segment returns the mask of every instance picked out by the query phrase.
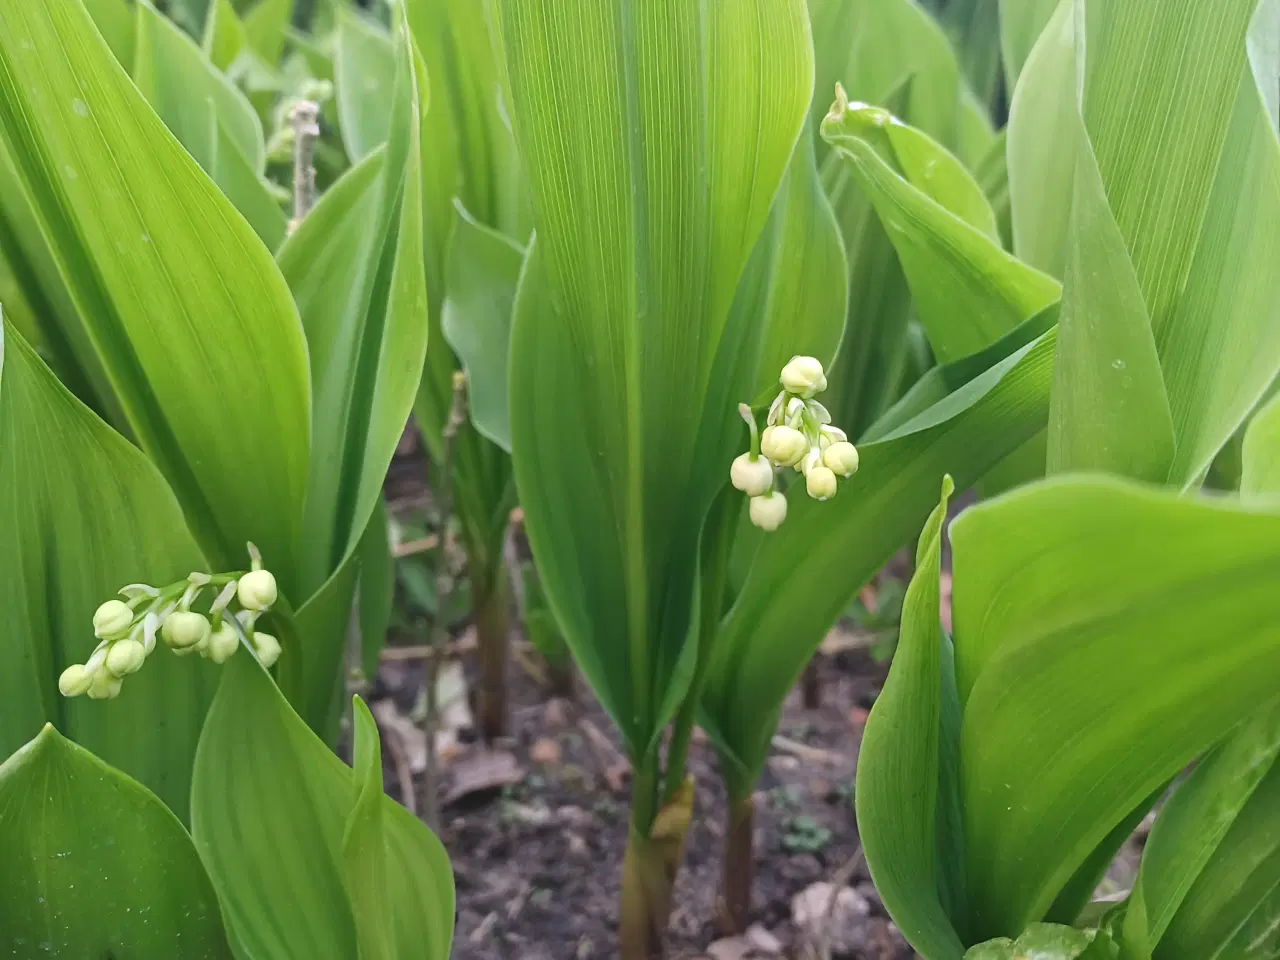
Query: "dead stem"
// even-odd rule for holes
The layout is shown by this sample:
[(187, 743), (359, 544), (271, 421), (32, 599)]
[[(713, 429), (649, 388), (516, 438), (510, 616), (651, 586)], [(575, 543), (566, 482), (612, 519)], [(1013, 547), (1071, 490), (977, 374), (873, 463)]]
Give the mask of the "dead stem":
[(294, 187), (293, 216), (288, 227), (288, 233), (292, 234), (314, 205), (316, 197), (316, 172), (314, 166), (315, 149), (321, 131), (318, 124), (319, 112), (318, 103), (304, 99), (296, 103), (289, 114), (289, 120), (294, 129)]

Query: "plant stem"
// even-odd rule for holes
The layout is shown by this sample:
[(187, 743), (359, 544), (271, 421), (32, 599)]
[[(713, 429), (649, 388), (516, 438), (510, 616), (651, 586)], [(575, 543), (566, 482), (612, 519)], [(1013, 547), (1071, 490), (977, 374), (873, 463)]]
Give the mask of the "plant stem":
[(353, 699), (354, 695), (367, 696), (367, 683), (363, 668), (363, 651), (361, 626), (359, 616), (359, 591), (357, 586), (350, 610), (346, 632), (345, 655), (345, 695), (343, 709), (342, 731), (345, 736), (344, 759), (354, 763), (354, 708)]
[(755, 805), (753, 795), (749, 792), (744, 796), (730, 796), (728, 803), (727, 822), (721, 891), (717, 903), (717, 916), (722, 933), (726, 936), (735, 936), (746, 930), (750, 919), (750, 904), (754, 875), (754, 827)]
[(456, 438), (466, 416), (466, 379), (463, 373), (455, 372), (452, 385), (452, 401), (449, 415), (442, 432), (443, 448), (436, 494), (441, 526), (441, 530), (434, 553), (437, 606), (430, 628), (432, 655), (428, 658), (426, 672), (426, 714), (423, 722), (426, 739), (427, 766), (424, 775), (423, 815), (428, 825), (438, 833), (440, 822), (435, 746), (438, 707), (436, 690), (439, 668), (449, 637), (445, 613), (454, 582), (449, 570), (449, 559), (451, 546), (450, 525), (452, 510), (452, 472)]
[(473, 565), (469, 560), (469, 572), (472, 588), (472, 607), (477, 639), (477, 649), (480, 668), (480, 683), (478, 693), (478, 721), (481, 734), (488, 744), (505, 735), (507, 726), (507, 665), (509, 614), (509, 582), (501, 561), (485, 563), (481, 557)]
[(302, 99), (290, 110), (289, 119), (295, 133), (294, 156), (294, 187), (293, 216), (288, 226), (288, 233), (292, 234), (314, 206), (316, 195), (316, 172), (314, 166), (316, 144), (321, 132), (318, 124), (319, 106), (314, 101)]
[(822, 706), (822, 684), (818, 664), (818, 658), (819, 654), (815, 653), (806, 666), (801, 679), (801, 689), (803, 708), (814, 711)]
[(633, 776), (632, 815), (623, 870), (619, 925), (620, 953), (622, 960), (662, 960), (665, 956), (665, 936), (671, 901), (671, 893), (683, 852), (683, 845), (692, 814), (692, 785), (687, 783), (672, 801), (655, 810), (658, 781), (657, 759), (655, 755), (636, 765)]

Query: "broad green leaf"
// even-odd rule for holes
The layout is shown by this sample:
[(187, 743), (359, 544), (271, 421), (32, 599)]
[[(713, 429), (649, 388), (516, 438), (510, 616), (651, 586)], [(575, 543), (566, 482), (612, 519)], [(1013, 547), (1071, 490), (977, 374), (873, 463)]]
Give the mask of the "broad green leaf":
[(995, 104), (1001, 80), (1001, 44), (999, 0), (950, 0), (943, 10), (940, 19), (956, 51), (963, 72), (978, 103), (986, 110)]
[(1280, 393), (1278, 393), (1254, 416), (1244, 436), (1243, 451), (1243, 469), (1241, 491), (1243, 495), (1280, 495)]
[[(1046, 923), (1033, 923), (1015, 940), (999, 938), (974, 946), (964, 954), (964, 960), (1074, 960), (1094, 957), (1094, 952), (1090, 949), (1096, 938), (1083, 931), (1068, 926)], [(1111, 954), (1097, 953), (1099, 959), (1110, 958)]]
[(266, 162), (261, 122), (243, 93), (212, 64), (192, 39), (182, 32), (147, 0), (138, 0), (138, 51), (133, 73), (135, 83), (172, 132), (211, 175), (216, 171), (217, 125), (224, 127), (230, 141), (254, 170), (261, 170)]
[(0, 884), (0, 950), (12, 957), (54, 956), (59, 957), (189, 957), (193, 960), (231, 960), (215, 891), (182, 824), (150, 791), (70, 741), (47, 723), (33, 740), (0, 765), (0, 857), (6, 866)]
[(885, 110), (839, 101), (823, 124), (823, 135), (845, 159), (872, 200), (895, 245), (912, 291), (916, 308), (938, 359), (946, 363), (979, 351), (1060, 297), (1059, 284), (1016, 260), (1000, 247), (993, 217), (980, 188), (943, 149), (895, 120)]
[(362, 438), (352, 437), (347, 426), (358, 403), (369, 401), (356, 395), (355, 378), (363, 329), (369, 321), (370, 301), (383, 240), (378, 234), (381, 197), (385, 190), (385, 150), (379, 150), (350, 169), (321, 199), (278, 253), (279, 266), (290, 285), (307, 337), (313, 385), (313, 420), (315, 424), (304, 526), (310, 544), (304, 581), (310, 592), (333, 571), (335, 560), (345, 551), (349, 532), (339, 523), (338, 506), (345, 471), (353, 468), (347, 445)]
[[(1077, 149), (1062, 149), (1061, 130), (1072, 130), (1080, 123), (1077, 96), (1074, 0), (1062, 0), (1032, 49), (1012, 95), (1007, 132), (1007, 172), (1012, 214), (1012, 249), (1022, 261), (1057, 278), (1063, 277), (1071, 213)], [(1028, 5), (1026, 0), (1018, 0), (1018, 5)]]
[[(1009, 935), (1044, 913), (1079, 866), (1131, 810), (1239, 722), (1275, 697), (1267, 676), (1280, 662), (1280, 630), (1265, 610), (1280, 563), (1280, 516), (1221, 502), (1192, 500), (1112, 480), (1081, 478), (1039, 483), (968, 511), (953, 525), (955, 627), (958, 686), (964, 713), (961, 753), (968, 886), (973, 936)], [(1205, 636), (1226, 638), (1206, 654)]]
[(827, 632), (858, 591), (921, 526), (936, 501), (939, 477), (950, 472), (961, 490), (975, 483), (988, 469), (1043, 429), (1047, 421), (1055, 332), (1050, 330), (937, 404), (899, 418), (904, 422), (887, 436), (860, 445), (861, 469), (826, 504), (810, 500), (799, 485), (790, 493), (788, 519), (778, 531), (764, 538), (736, 601), (722, 622), (703, 700), (706, 726), (730, 766), (726, 773), (736, 788), (752, 785), (767, 759), (775, 719), (763, 713), (760, 704), (780, 704)]
[(396, 85), (394, 44), (386, 31), (359, 14), (345, 11), (340, 15), (334, 50), (335, 91), (341, 129), (347, 153), (353, 163), (361, 161), (388, 139), (392, 117), (390, 107), (392, 92)]
[(955, 149), (955, 154), (969, 170), (976, 172), (977, 166), (989, 153), (998, 135), (992, 123), (985, 105), (977, 100), (968, 88), (964, 87), (961, 92), (961, 121)]
[(383, 773), (378, 729), (365, 703), (355, 698), (355, 783), (359, 793), (344, 830), (342, 850), (346, 881), (353, 908), (362, 960), (395, 960), (407, 956), (420, 956), (431, 960), (447, 960), (452, 935), (454, 902), (449, 861), (442, 845), (418, 820), (383, 795)]
[(1174, 434), (1164, 382), (1141, 289), (1110, 209), (1079, 119), (1075, 116), (1062, 135), (1077, 151), (1073, 200), (1067, 236), (1058, 347), (1047, 446), (1047, 472), (1099, 471), (1157, 483), (1166, 477), (1174, 456)]
[[(909, 118), (911, 123), (948, 148), (956, 145), (960, 134), (962, 81), (959, 65), (943, 30), (914, 0), (809, 0), (817, 64), (815, 95), (811, 112), (815, 126), (820, 124), (837, 82), (843, 85), (852, 99), (883, 106), (895, 91), (903, 91), (904, 101), (894, 112)], [(819, 159), (825, 158), (828, 146), (819, 143)]]
[(445, 272), (445, 298), (441, 313), (441, 330), (467, 373), (468, 408), (472, 424), (481, 435), (509, 452), (510, 446), (510, 426), (507, 378), (512, 310), (525, 252), (506, 236), (479, 223), (459, 204)]
[(1203, 869), (1210, 862), (1234, 822), (1280, 753), (1280, 707), (1273, 705), (1243, 723), (1230, 737), (1198, 764), (1162, 810), (1144, 847), (1141, 866), (1126, 910), (1123, 927), (1126, 957), (1149, 959)]
[(367, 678), (375, 677), (394, 606), (395, 562), (391, 549), (386, 504), (378, 502), (358, 549), (359, 575), (359, 617), (362, 639), (363, 668)]
[(439, 110), (439, 117), (432, 120), (432, 151), (442, 157), (456, 155), (457, 183), (449, 188), (447, 201), (456, 195), (478, 223), (499, 231), (522, 246), (527, 244), (532, 227), (532, 214), (500, 85), (500, 70), (486, 20), (485, 4), (474, 0), (410, 0), (405, 9), (415, 41), (421, 51), (435, 92), (432, 111)]
[[(1258, 226), (1280, 218), (1280, 147), (1266, 105), (1277, 69), (1268, 43), (1247, 43), (1251, 20), (1258, 11), (1252, 35), (1267, 34), (1266, 5), (1239, 0), (1209, 6), (1188, 0), (1155, 6), (1135, 0), (1076, 0), (1046, 33), (1026, 75), (1025, 110), (1015, 109), (1010, 155), (1019, 249), (1053, 264), (1066, 216), (1060, 198), (1072, 192), (1073, 171), (1060, 152), (1044, 149), (1067, 114), (1067, 91), (1075, 91), (1106, 199), (1140, 289), (1160, 359), (1177, 445), (1166, 481), (1185, 487), (1198, 484), (1219, 450), (1234, 435), (1280, 367), (1280, 335), (1275, 320), (1280, 282), (1268, 267), (1276, 255), (1276, 233)], [(1021, 212), (1020, 204), (1030, 191), (1052, 200)], [(1078, 84), (1070, 79), (1078, 64)]]
[(1010, 92), (1014, 90), (1036, 43), (1057, 9), (1063, 5), (1070, 7), (1073, 0), (999, 0), (999, 12), (1002, 58), (1006, 74), (1006, 87)]
[[(296, 627), (302, 660), (300, 677), (280, 675), (281, 687), (292, 705), (312, 729), (328, 744), (336, 744), (345, 687), (345, 650), (348, 631), (351, 627), (352, 605), (358, 584), (359, 566), (357, 556), (352, 553), (295, 614)], [(295, 664), (286, 662), (283, 669), (297, 669)]]
[[(834, 151), (828, 153), (820, 172), (845, 246), (850, 282), (845, 329), (834, 364), (828, 370), (829, 389), (822, 398), (836, 422), (853, 437), (859, 437), (899, 396), (909, 363), (911, 331), (911, 297), (895, 250), (872, 204), (847, 166)], [(900, 110), (905, 103), (905, 90), (899, 88), (883, 105), (890, 110)]]
[(5, 704), (0, 725), (0, 754), (9, 755), (51, 721), (107, 761), (153, 789), (180, 817), (186, 814), (192, 759), (204, 714), (217, 682), (217, 669), (203, 660), (179, 660), (163, 649), (156, 652), (115, 701), (68, 700), (58, 695), (57, 680), (64, 667), (85, 661), (95, 646), (91, 619), (96, 608), (129, 582), (168, 584), (207, 567), (185, 527), (179, 507), (153, 465), (130, 444), (95, 417), (57, 381), (7, 322), (0, 346), (0, 523), (9, 544), (0, 563), (0, 604), (7, 612), (0, 648), (8, 669), (0, 673), (0, 700)]
[[(1259, 47), (1252, 48), (1252, 67), (1217, 107), (1231, 118), (1198, 245), (1176, 309), (1162, 329), (1157, 323), (1156, 336), (1166, 377), (1178, 443), (1177, 458), (1169, 478), (1173, 483), (1189, 484), (1198, 478), (1260, 400), (1280, 368), (1280, 279), (1269, 267), (1280, 253), (1280, 238), (1266, 226), (1280, 219), (1280, 142), (1264, 104), (1274, 93), (1279, 55), (1273, 45), (1268, 58)], [(1275, 23), (1264, 17), (1275, 3), (1263, 0), (1250, 35), (1274, 35)]]
[(1276, 919), (1280, 914), (1280, 824), (1276, 813), (1280, 806), (1280, 765), (1274, 764), (1238, 814), (1210, 860), (1197, 877), (1153, 954), (1158, 960), (1190, 960), (1204, 956), (1224, 960), (1254, 960), (1274, 954), (1276, 947)]
[(361, 960), (396, 960), (389, 895), (394, 880), (388, 874), (388, 853), (384, 833), (385, 810), (383, 793), (381, 747), (378, 729), (369, 709), (358, 696), (353, 701), (354, 728), (352, 732), (354, 779), (357, 795), (345, 825), (342, 843), (342, 864), (344, 880), (352, 908)]
[(1005, 249), (1011, 249), (1013, 237), (1012, 208), (1007, 157), (1007, 129), (1001, 131), (991, 141), (987, 152), (973, 168), (973, 174), (987, 198), (996, 220), (1000, 240)]
[[(828, 367), (841, 340), (847, 312), (848, 272), (840, 233), (815, 165), (812, 129), (806, 123), (736, 296), (721, 349), (729, 351), (741, 368), (756, 371), (748, 395), (767, 404), (778, 394), (780, 369), (795, 355), (814, 356)], [(711, 395), (707, 402), (732, 405), (736, 397)], [(725, 449), (726, 460), (738, 451)]]
[(687, 640), (694, 622), (698, 540), (704, 517), (725, 479), (724, 447), (741, 440), (734, 404), (705, 403), (707, 397), (746, 400), (756, 374), (721, 349), (739, 280), (765, 223), (805, 119), (812, 89), (812, 42), (803, 0), (752, 0), (730, 5), (691, 5), (677, 0), (604, 6), (582, 0), (493, 0), (489, 8), (505, 58), (510, 111), (534, 206), (537, 231), (517, 297), (512, 347), (511, 413), (515, 470), (529, 535), (548, 596), (584, 673), (619, 726), (632, 757), (645, 757), (686, 689), (696, 650)]
[(133, 73), (136, 84), (169, 128), (250, 223), (266, 245), (274, 249), (284, 237), (287, 218), (262, 179), (266, 156), (261, 122), (247, 98), (172, 21), (158, 12), (147, 0), (140, 0), (138, 7), (137, 54)]
[(243, 24), (230, 0), (212, 0), (205, 26), (203, 37), (203, 49), (215, 67), (224, 73), (229, 70), (248, 43)]
[[(314, 438), (304, 540), (304, 578), (308, 591), (317, 589), (352, 556), (381, 497), (382, 483), (416, 396), (428, 340), (428, 302), (424, 270), (421, 142), (422, 87), (406, 27), (397, 31), (393, 136), (384, 150), (360, 163), (321, 200), (280, 252), (281, 268), (291, 285), (307, 332), (315, 393)], [(316, 704), (329, 702), (329, 678), (341, 670), (330, 650), (308, 668), (308, 722), (317, 723)]]
[(131, 69), (134, 60), (135, 38), (135, 15), (128, 0), (85, 0), (85, 5), (99, 31), (120, 63), (126, 70)]
[[(357, 955), (356, 922), (347, 889), (343, 839), (351, 818), (368, 814), (369, 795), (359, 800), (369, 777), (358, 783), (350, 768), (339, 761), (293, 712), (249, 651), (243, 649), (223, 667), (226, 675), (210, 713), (198, 754), (192, 798), (193, 835), (222, 903), (228, 926), (245, 954), (255, 956), (301, 956), (346, 960)], [(397, 881), (390, 891), (398, 956), (416, 955), (444, 960), (452, 932), (452, 883), (443, 849), (425, 826), (388, 798), (378, 797), (389, 872)], [(408, 930), (418, 939), (401, 939)]]
[(306, 471), (309, 425), (306, 347), (286, 285), (260, 240), (156, 117), (99, 37), (79, 3), (32, 4), (17, 0), (0, 0), (0, 131), (55, 261), (137, 441), (170, 482), (197, 540), (216, 567), (233, 570), (243, 565), (245, 541), (255, 541), (287, 592), (294, 587), (293, 564)]
[(285, 40), (285, 31), (289, 24), (295, 0), (258, 0), (244, 14), (242, 22), (246, 44), (260, 57), (268, 67), (274, 67), (279, 63)]
[(11, 155), (0, 138), (0, 246), (16, 289), (2, 300), (6, 318), (22, 327), (23, 301), (28, 306), (33, 330), (28, 338), (72, 392), (119, 431), (128, 432), (126, 420), (74, 304), (69, 287), (60, 274), (48, 240), (41, 235), (36, 212), (22, 186)]
[(950, 476), (943, 480), (941, 500), (926, 523), (916, 552), (916, 570), (904, 601), (900, 637), (890, 673), (868, 719), (859, 754), (859, 773), (855, 781), (859, 834), (875, 886), (892, 918), (912, 946), (931, 960), (958, 960), (965, 949), (939, 895), (939, 789), (941, 705), (944, 677), (941, 653), (945, 639), (940, 622), (939, 581), (943, 527), (949, 498), (954, 489)]

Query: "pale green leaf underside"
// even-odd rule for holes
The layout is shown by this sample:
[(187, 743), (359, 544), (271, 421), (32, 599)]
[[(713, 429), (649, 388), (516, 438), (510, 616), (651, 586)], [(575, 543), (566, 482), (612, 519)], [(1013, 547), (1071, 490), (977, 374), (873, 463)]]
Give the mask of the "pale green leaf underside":
[(508, 365), (512, 314), (516, 291), (524, 261), (524, 251), (499, 232), (481, 225), (459, 204), (446, 269), (446, 292), (441, 314), (442, 333), (467, 372), (469, 415), (479, 433), (508, 452), (511, 446), (508, 392)]

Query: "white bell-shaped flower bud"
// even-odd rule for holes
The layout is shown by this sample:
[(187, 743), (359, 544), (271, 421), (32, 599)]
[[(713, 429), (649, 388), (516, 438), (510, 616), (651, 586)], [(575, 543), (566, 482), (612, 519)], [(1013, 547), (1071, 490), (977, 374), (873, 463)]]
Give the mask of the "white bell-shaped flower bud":
[(752, 497), (761, 496), (771, 490), (773, 485), (773, 467), (765, 457), (752, 458), (751, 453), (744, 453), (735, 459), (731, 465), (730, 476), (732, 484), (735, 488)]
[(842, 441), (833, 443), (827, 447), (822, 456), (824, 465), (838, 476), (846, 478), (850, 477), (858, 471), (860, 460), (859, 453), (854, 445), (846, 441)]
[(125, 602), (118, 600), (109, 600), (98, 607), (93, 616), (94, 634), (100, 639), (113, 639), (126, 635), (131, 628), (134, 616), (133, 611)]
[(209, 622), (205, 617), (197, 613), (186, 611), (175, 611), (168, 616), (161, 629), (161, 634), (167, 645), (177, 651), (192, 650), (207, 642), (211, 629)]
[(58, 684), (60, 693), (66, 697), (76, 697), (86, 693), (94, 682), (94, 676), (88, 672), (84, 664), (73, 664), (63, 671), (59, 678)]
[(91, 684), (87, 691), (89, 697), (96, 700), (113, 699), (119, 695), (122, 685), (122, 680), (104, 669), (95, 675)]
[(279, 642), (274, 636), (258, 631), (253, 634), (252, 640), (259, 659), (264, 667), (271, 667), (278, 659), (281, 653), (281, 646)]
[(781, 467), (793, 466), (805, 455), (809, 448), (808, 440), (803, 433), (791, 427), (785, 426), (775, 426), (766, 428), (761, 439), (761, 451), (766, 458)]
[(218, 664), (223, 664), (235, 654), (239, 647), (239, 638), (234, 628), (224, 622), (211, 635), (208, 647), (208, 658)]
[(106, 669), (115, 677), (120, 678), (136, 672), (143, 666), (146, 658), (146, 653), (142, 643), (132, 638), (118, 641), (112, 645), (107, 654)]
[(827, 383), (822, 364), (816, 358), (805, 356), (796, 356), (791, 359), (782, 370), (780, 380), (783, 387), (788, 391), (806, 399), (811, 398), (826, 389)]
[(824, 501), (834, 496), (837, 490), (837, 478), (834, 472), (825, 466), (814, 466), (806, 472), (806, 487), (808, 495), (812, 498), (820, 501)]
[(752, 498), (749, 503), (749, 516), (752, 523), (759, 528), (767, 532), (773, 532), (784, 522), (787, 514), (787, 498), (777, 491), (771, 491), (765, 495)]
[(248, 610), (261, 611), (269, 609), (276, 601), (278, 594), (276, 580), (270, 572), (264, 569), (258, 569), (245, 574), (239, 581), (237, 587), (237, 597), (241, 605)]

